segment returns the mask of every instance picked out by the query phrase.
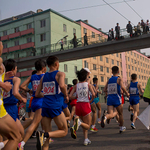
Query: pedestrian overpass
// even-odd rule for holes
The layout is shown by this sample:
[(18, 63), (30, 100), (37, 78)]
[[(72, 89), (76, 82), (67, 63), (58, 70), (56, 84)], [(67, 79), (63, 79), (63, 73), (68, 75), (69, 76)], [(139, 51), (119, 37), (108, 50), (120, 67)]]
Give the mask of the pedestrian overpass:
[(128, 51), (141, 49), (148, 48), (150, 47), (150, 34), (144, 34), (137, 37), (128, 38), (111, 41), (105, 41), (97, 43), (95, 43), (91, 45), (83, 46), (75, 48), (69, 48), (66, 50), (60, 51), (60, 49), (55, 50), (55, 47), (54, 49), (49, 51), (49, 52), (42, 55), (40, 54), (35, 55), (37, 56), (32, 56), (24, 58), (20, 58), (16, 60), (17, 62), (18, 69), (29, 68), (34, 66), (34, 62), (38, 59), (44, 59), (44, 60), (49, 56), (56, 56), (59, 58), (60, 62), (75, 60), (80, 59), (91, 57), (101, 56), (104, 55), (116, 53)]

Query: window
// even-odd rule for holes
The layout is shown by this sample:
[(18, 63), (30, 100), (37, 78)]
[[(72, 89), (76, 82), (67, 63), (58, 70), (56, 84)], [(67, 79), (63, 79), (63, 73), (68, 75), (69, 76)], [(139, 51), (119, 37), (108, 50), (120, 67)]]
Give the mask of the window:
[(109, 68), (107, 66), (107, 73), (109, 73)]
[(7, 30), (3, 31), (3, 36), (6, 36), (7, 34)]
[(30, 23), (28, 24), (27, 25), (27, 29), (28, 29), (32, 28), (32, 24)]
[(19, 32), (19, 27), (16, 27), (15, 29), (14, 27), (14, 31), (15, 33)]
[(142, 56), (140, 56), (140, 59), (142, 59)]
[(97, 75), (94, 75), (94, 78), (97, 78)]
[(105, 77), (101, 76), (101, 82), (104, 82), (104, 78)]
[(142, 74), (143, 72), (143, 70), (141, 69)]
[(64, 37), (64, 44), (67, 44), (67, 37)]
[(131, 54), (132, 56), (132, 52), (131, 50)]
[(136, 53), (134, 53), (134, 57), (136, 57)]
[(7, 43), (3, 43), (3, 49), (7, 48)]
[(15, 46), (18, 46), (19, 44), (19, 40), (18, 40), (14, 42)]
[(120, 62), (120, 67), (122, 67), (122, 62)]
[(41, 42), (46, 40), (46, 33), (40, 35), (41, 39)]
[(100, 56), (100, 61), (103, 61), (103, 56)]
[(77, 71), (77, 66), (74, 66), (74, 70), (76, 74)]
[(99, 40), (100, 41), (101, 40), (101, 36), (99, 35), (98, 34)]
[(67, 28), (66, 24), (63, 24), (63, 32), (67, 32)]
[(41, 28), (46, 26), (46, 20), (44, 19), (40, 21)]
[(142, 67), (142, 63), (141, 61), (141, 65)]
[(138, 68), (139, 73), (140, 72), (140, 68)]
[(130, 71), (129, 73), (129, 78), (130, 76)]
[(83, 34), (87, 33), (87, 29), (85, 27), (83, 32), (85, 33)]
[(140, 76), (139, 74), (139, 78), (140, 80)]
[(111, 78), (107, 77), (107, 81)]
[(67, 65), (68, 64), (64, 64), (64, 72), (68, 72)]
[(68, 82), (68, 78), (65, 78), (65, 83), (67, 86)]
[(120, 59), (122, 55), (120, 53)]
[(132, 64), (133, 63), (133, 59), (131, 59)]
[(128, 61), (130, 61), (130, 58), (128, 56)]
[(27, 38), (27, 43), (28, 43), (32, 42), (32, 38), (30, 37)]
[(26, 57), (30, 56), (31, 54), (31, 52), (30, 51), (26, 51)]
[(139, 66), (139, 62), (138, 60), (138, 64)]
[(73, 28), (73, 35), (75, 33), (76, 35), (76, 30), (77, 29)]
[(88, 68), (88, 62), (86, 61), (84, 61), (84, 68)]
[(116, 57), (118, 57), (118, 53), (116, 53)]
[(93, 59), (96, 59), (96, 57), (93, 57)]
[(119, 61), (117, 61), (117, 66), (119, 66)]
[(137, 71), (137, 67), (135, 67), (135, 71)]
[(93, 70), (96, 70), (96, 64), (93, 64)]
[(106, 58), (106, 63), (109, 63), (109, 61), (107, 57)]
[(144, 72), (145, 74), (145, 69)]
[(137, 53), (137, 58), (139, 58), (139, 55)]
[(42, 48), (41, 50), (41, 54), (45, 54), (46, 52), (46, 48)]
[(100, 71), (103, 72), (103, 66), (100, 66)]
[(19, 53), (14, 53), (14, 59), (18, 59), (19, 57)]
[(134, 60), (135, 65), (136, 64), (136, 60)]
[(114, 60), (112, 58), (112, 64), (114, 64)]
[(132, 65), (132, 70), (134, 70), (134, 67)]
[(95, 38), (95, 34), (96, 33), (92, 32), (92, 38)]
[(128, 65), (128, 69), (130, 69), (130, 65)]

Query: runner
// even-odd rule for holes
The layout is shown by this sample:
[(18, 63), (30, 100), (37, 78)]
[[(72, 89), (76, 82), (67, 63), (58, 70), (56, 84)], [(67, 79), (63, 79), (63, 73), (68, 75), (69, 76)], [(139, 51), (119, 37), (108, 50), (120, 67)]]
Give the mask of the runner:
[[(79, 82), (75, 87), (74, 85), (72, 92), (71, 90), (70, 96), (69, 94), (70, 99), (76, 99), (77, 97), (76, 112), (77, 117), (75, 118), (74, 125), (71, 129), (71, 134), (72, 138), (76, 139), (76, 132), (81, 124), (81, 127), (82, 125), (85, 141), (84, 139), (84, 144), (85, 146), (89, 144), (91, 144), (91, 142), (88, 138), (88, 129), (90, 128), (91, 124), (91, 109), (90, 104), (93, 100), (95, 96), (95, 94), (91, 85), (86, 82), (88, 77), (88, 73), (85, 69), (81, 69), (81, 70), (77, 72), (77, 75)], [(92, 98), (89, 104), (89, 90), (92, 94)], [(73, 95), (76, 91), (76, 96), (73, 96)], [(80, 121), (80, 119), (81, 119), (83, 122)], [(80, 118), (79, 120), (79, 116)]]
[(113, 115), (113, 111), (114, 107), (117, 109), (119, 116), (120, 129), (120, 133), (126, 130), (126, 127), (123, 126), (123, 106), (121, 100), (121, 88), (128, 97), (129, 95), (129, 94), (126, 90), (123, 84), (122, 78), (118, 77), (119, 73), (119, 68), (117, 66), (113, 66), (112, 68), (112, 72), (113, 76), (108, 80), (105, 86), (104, 91), (106, 93), (107, 97), (107, 106), (108, 114), (103, 116), (101, 122), (101, 127), (104, 128), (105, 126), (106, 120), (109, 119), (113, 118), (114, 117)]
[[(58, 71), (59, 67), (59, 61), (57, 57), (53, 56), (49, 56), (46, 61), (48, 66), (50, 70), (51, 71), (47, 72), (41, 80), (36, 92), (35, 96), (38, 97), (44, 97), (43, 100), (42, 111), (43, 129), (45, 132), (46, 133), (42, 133), (42, 137), (44, 137), (44, 141), (43, 150), (48, 150), (49, 148), (49, 139), (52, 138), (58, 138), (66, 136), (68, 132), (68, 129), (66, 119), (64, 114), (62, 110), (62, 106), (64, 101), (64, 97), (66, 99), (66, 103), (70, 102), (69, 101), (68, 95), (64, 80), (65, 80), (65, 73)], [(53, 118), (54, 120), (54, 121), (58, 128), (59, 129), (55, 131), (51, 131), (51, 122)], [(64, 95), (60, 94), (60, 89), (63, 94)], [(42, 145), (39, 145), (40, 149)], [(43, 93), (41, 92), (42, 90), (43, 88)], [(39, 143), (43, 143), (41, 142), (39, 141)]]
[(19, 86), (21, 81), (20, 78), (16, 77), (15, 76), (17, 72), (17, 64), (14, 59), (9, 59), (5, 61), (4, 60), (4, 65), (6, 69), (6, 72), (11, 71), (12, 71), (13, 75), (10, 80), (5, 80), (5, 82), (10, 82), (12, 86), (12, 89), (8, 92), (4, 92), (3, 96), (4, 106), (8, 114), (13, 118), (16, 123), (19, 133), (20, 131), (21, 137), (20, 142), (23, 139), (24, 135), (24, 129), (19, 119), (18, 112), (17, 102), (18, 103), (20, 101), (24, 103), (26, 103), (27, 99), (22, 97), (19, 92)]
[[(7, 138), (8, 139), (7, 143), (3, 142), (0, 143), (0, 149), (7, 150), (13, 150), (17, 149), (17, 147), (21, 137), (21, 134), (20, 134), (16, 125), (16, 123), (10, 115), (8, 114), (7, 113), (4, 107), (3, 102), (3, 90), (7, 92), (9, 92), (11, 90), (12, 86), (9, 82), (2, 83), (4, 82), (5, 74), (5, 67), (4, 67), (2, 62), (3, 62), (2, 58), (0, 57), (0, 86), (1, 87), (0, 90), (0, 133), (2, 136)], [(0, 56), (1, 56), (2, 55), (3, 45), (1, 41), (0, 42)]]
[(132, 122), (131, 125), (132, 129), (136, 129), (135, 124), (134, 124), (136, 120), (139, 113), (139, 101), (140, 99), (139, 94), (139, 90), (143, 95), (144, 91), (143, 92), (142, 88), (141, 84), (137, 82), (137, 76), (136, 74), (132, 74), (131, 77), (131, 83), (127, 86), (127, 90), (129, 90), (130, 95), (129, 102), (130, 100), (130, 105), (132, 106), (134, 114), (133, 115), (133, 121), (130, 122)]
[[(27, 130), (23, 140), (21, 143), (20, 148), (22, 148), (22, 150), (25, 144), (31, 136), (32, 134), (35, 130), (40, 122), (42, 118), (41, 114), (42, 112), (42, 108), (43, 98), (37, 98), (35, 95), (35, 93), (40, 82), (40, 80), (46, 71), (46, 65), (45, 61), (44, 61), (40, 59), (35, 62), (35, 68), (37, 71), (37, 73), (29, 77), (21, 84), (20, 88), (21, 88), (27, 92), (31, 91), (27, 88), (27, 86), (30, 82), (32, 83), (33, 97), (32, 103), (31, 106), (32, 112), (35, 112), (33, 120), (31, 124)], [(37, 147), (38, 150), (38, 145), (36, 145)], [(37, 131), (37, 135), (38, 137), (38, 133)]]

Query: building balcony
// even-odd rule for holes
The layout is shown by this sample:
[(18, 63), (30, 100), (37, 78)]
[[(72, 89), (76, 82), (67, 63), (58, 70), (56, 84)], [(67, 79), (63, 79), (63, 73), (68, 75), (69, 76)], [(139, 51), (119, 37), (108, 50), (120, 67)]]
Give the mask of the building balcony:
[(16, 76), (19, 77), (21, 76), (21, 73), (19, 72), (17, 72)]
[(8, 48), (4, 48), (3, 51), (3, 53), (8, 53)]
[(30, 42), (30, 43), (23, 44), (21, 45), (21, 49), (26, 49), (34, 47), (34, 42)]
[(1, 39), (1, 41), (5, 41), (9, 39), (9, 36), (7, 34), (6, 36), (2, 36)]
[(9, 39), (11, 39), (15, 38), (20, 37), (20, 32), (16, 32), (18, 33), (14, 33), (9, 35)]
[(20, 72), (20, 77), (32, 76), (31, 75), (33, 70), (28, 70), (30, 71), (24, 71)]
[(10, 47), (8, 51), (10, 52), (20, 50), (20, 45), (16, 46)]
[(30, 34), (34, 34), (34, 28), (32, 28), (22, 31), (21, 32), (21, 36), (29, 35)]

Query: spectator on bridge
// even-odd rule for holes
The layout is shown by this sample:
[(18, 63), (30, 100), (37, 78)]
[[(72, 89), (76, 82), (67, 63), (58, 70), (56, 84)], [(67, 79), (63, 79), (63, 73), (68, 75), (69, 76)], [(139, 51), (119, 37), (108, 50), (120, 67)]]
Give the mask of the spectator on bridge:
[(84, 38), (84, 46), (89, 44), (88, 43), (87, 33), (85, 33)]
[(132, 37), (132, 33), (133, 34), (131, 22), (129, 21), (126, 27), (128, 33), (130, 33), (130, 37)]
[(111, 29), (111, 35), (113, 41), (114, 39), (114, 32), (112, 27)]
[(146, 33), (149, 33), (149, 20), (147, 20), (146, 25)]
[(136, 37), (134, 36), (138, 36), (137, 28), (138, 27), (134, 26), (134, 32), (133, 36)]
[(118, 22), (116, 28), (115, 26), (116, 35), (116, 39), (119, 39), (120, 35), (120, 27)]
[(74, 32), (74, 37), (72, 41), (75, 49), (77, 46), (77, 41), (76, 34)]
[(141, 35), (141, 23), (139, 22), (137, 26), (137, 35)]
[(142, 19), (141, 21), (141, 26), (143, 30), (143, 34), (147, 33), (146, 32), (146, 25)]
[(63, 47), (64, 44), (63, 39), (61, 39), (60, 44), (61, 44), (61, 48), (60, 51), (65, 49)]
[(112, 39), (111, 30), (109, 30), (108, 37), (107, 41), (111, 41)]

